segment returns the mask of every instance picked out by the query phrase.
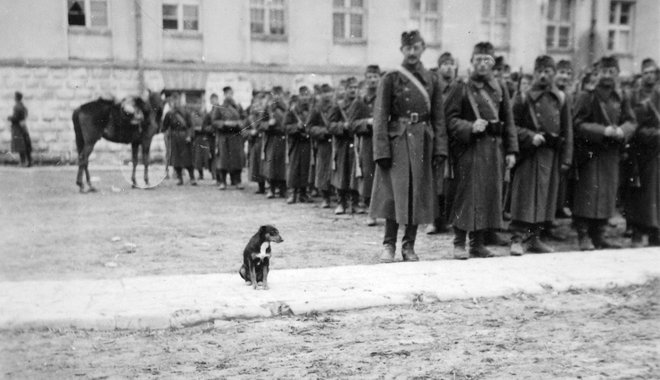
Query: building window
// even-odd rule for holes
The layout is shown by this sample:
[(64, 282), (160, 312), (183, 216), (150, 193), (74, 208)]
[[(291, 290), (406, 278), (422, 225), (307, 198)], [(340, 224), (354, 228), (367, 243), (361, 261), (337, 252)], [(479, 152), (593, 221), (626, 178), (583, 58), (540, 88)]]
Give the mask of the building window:
[(251, 36), (286, 36), (285, 17), (285, 5), (284, 0), (250, 0), (250, 20)]
[(91, 28), (108, 28), (108, 6), (106, 0), (68, 0), (68, 22), (69, 26), (79, 26)]
[(546, 40), (546, 47), (549, 49), (570, 49), (573, 45), (572, 40), (574, 0), (549, 0), (548, 4), (547, 13)]
[(508, 47), (509, 41), (509, 22), (510, 0), (482, 0), (481, 24), (481, 39), (485, 41), (489, 41), (497, 48)]
[(429, 44), (439, 44), (441, 40), (440, 35), (440, 0), (411, 0), (410, 3), (411, 7), (410, 14), (414, 25), (413, 29), (418, 29), (425, 40)]
[(366, 39), (365, 32), (365, 0), (333, 0), (333, 36), (335, 40), (354, 41), (363, 41)]
[(610, 3), (608, 32), (607, 43), (607, 49), (612, 52), (623, 53), (630, 53), (632, 49), (632, 23), (634, 8), (634, 2), (628, 1), (616, 1), (612, 0)]
[(162, 5), (163, 30), (184, 31), (199, 31), (199, 7), (196, 1), (180, 1), (182, 2), (175, 3), (169, 2)]

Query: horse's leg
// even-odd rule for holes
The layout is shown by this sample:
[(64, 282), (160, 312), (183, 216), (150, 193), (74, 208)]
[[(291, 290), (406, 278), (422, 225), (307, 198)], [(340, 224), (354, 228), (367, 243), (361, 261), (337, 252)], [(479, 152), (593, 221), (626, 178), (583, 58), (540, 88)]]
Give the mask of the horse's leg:
[(136, 143), (132, 143), (132, 174), (131, 179), (133, 188), (137, 188), (136, 177), (136, 168), (138, 164), (138, 146), (140, 146)]
[(86, 178), (86, 181), (88, 185), (88, 192), (96, 192), (96, 188), (92, 185), (90, 176), (88, 168), (89, 157), (94, 147), (94, 144), (87, 144), (83, 149), (80, 155), (79, 161), (80, 159), (79, 165), (81, 165), (81, 169), (79, 169), (79, 174), (80, 178), (79, 179), (81, 185), (82, 183), (82, 170), (84, 170)]
[(80, 154), (79, 156), (78, 172), (77, 175), (76, 184), (79, 188), (79, 192), (82, 193), (84, 193), (84, 185), (82, 179), (84, 167), (84, 165), (80, 163)]
[(148, 170), (149, 166), (150, 154), (150, 145), (151, 141), (146, 141), (148, 142), (143, 142), (142, 147), (142, 155), (144, 167), (144, 179), (145, 185), (149, 186)]

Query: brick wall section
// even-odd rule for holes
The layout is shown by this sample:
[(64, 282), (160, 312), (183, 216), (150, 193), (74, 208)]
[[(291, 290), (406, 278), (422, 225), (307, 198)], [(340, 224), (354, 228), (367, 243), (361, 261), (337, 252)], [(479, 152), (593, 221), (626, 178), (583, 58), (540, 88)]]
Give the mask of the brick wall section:
[[(11, 127), (6, 118), (12, 112), (14, 91), (21, 91), (24, 95), (24, 101), (29, 113), (27, 124), (32, 140), (34, 152), (33, 156), (36, 163), (42, 162), (66, 164), (75, 164), (77, 156), (72, 120), (72, 113), (75, 108), (100, 96), (108, 96), (113, 95), (117, 98), (138, 94), (137, 70), (128, 69), (93, 67), (72, 67), (68, 68), (56, 67), (0, 67), (0, 114), (3, 118), (0, 127), (0, 150), (5, 162), (15, 161), (17, 156), (4, 154), (10, 151)], [(91, 157), (92, 162), (110, 164), (131, 158), (130, 146), (108, 142), (102, 139), (97, 144)], [(163, 151), (162, 139), (157, 139), (156, 146), (152, 146), (152, 157)]]

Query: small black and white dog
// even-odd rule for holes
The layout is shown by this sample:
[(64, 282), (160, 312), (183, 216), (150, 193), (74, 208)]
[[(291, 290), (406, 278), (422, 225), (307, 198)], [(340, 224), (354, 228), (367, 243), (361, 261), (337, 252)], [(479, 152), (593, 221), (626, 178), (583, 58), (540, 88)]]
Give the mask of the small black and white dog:
[(243, 252), (243, 264), (239, 271), (240, 276), (246, 281), (246, 285), (252, 285), (254, 289), (257, 289), (257, 284), (262, 284), (264, 290), (268, 289), (267, 279), (269, 270), (269, 262), (271, 255), (271, 251), (270, 242), (278, 243), (283, 242), (278, 230), (273, 225), (265, 225), (260, 227), (257, 233), (250, 239)]

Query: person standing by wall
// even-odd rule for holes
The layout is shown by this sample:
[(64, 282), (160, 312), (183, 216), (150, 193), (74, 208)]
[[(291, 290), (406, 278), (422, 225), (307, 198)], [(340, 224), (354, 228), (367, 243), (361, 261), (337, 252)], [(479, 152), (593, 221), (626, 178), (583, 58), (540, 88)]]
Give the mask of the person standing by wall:
[(241, 172), (244, 165), (244, 140), (241, 132), (243, 125), (243, 111), (240, 105), (236, 103), (233, 97), (233, 89), (228, 86), (223, 88), (224, 102), (219, 106), (214, 108), (211, 119), (215, 132), (217, 154), (215, 163), (216, 175), (219, 190), (226, 190), (227, 186), (226, 178), (229, 173), (232, 186), (236, 186), (237, 189), (243, 189), (241, 178)]
[(170, 95), (170, 109), (165, 116), (163, 123), (163, 131), (169, 132), (171, 143), (171, 164), (174, 168), (178, 179), (178, 185), (183, 185), (183, 176), (182, 171), (185, 167), (189, 174), (191, 185), (196, 186), (197, 182), (195, 180), (192, 159), (192, 146), (193, 128), (190, 116), (181, 103), (180, 95), (176, 92)]
[(395, 254), (398, 229), (400, 224), (406, 226), (402, 242), (403, 261), (419, 261), (414, 249), (418, 224), (432, 223), (437, 215), (437, 199), (434, 177), (434, 167), (442, 166), (447, 155), (447, 136), (444, 119), (441, 88), (437, 76), (424, 68), (420, 59), (425, 49), (425, 42), (418, 31), (402, 32), (400, 50), (404, 58), (401, 66), (383, 77), (379, 85), (375, 102), (373, 131), (374, 158), (377, 165), (369, 214), (373, 218), (382, 218), (386, 219), (381, 262), (393, 262)]
[(32, 145), (30, 136), (27, 127), (26, 120), (29, 112), (22, 102), (23, 94), (17, 91), (14, 96), (15, 103), (12, 115), (7, 118), (11, 123), (11, 132), (12, 136), (11, 143), (11, 148), (12, 152), (18, 153), (20, 158), (20, 166), (32, 167)]

